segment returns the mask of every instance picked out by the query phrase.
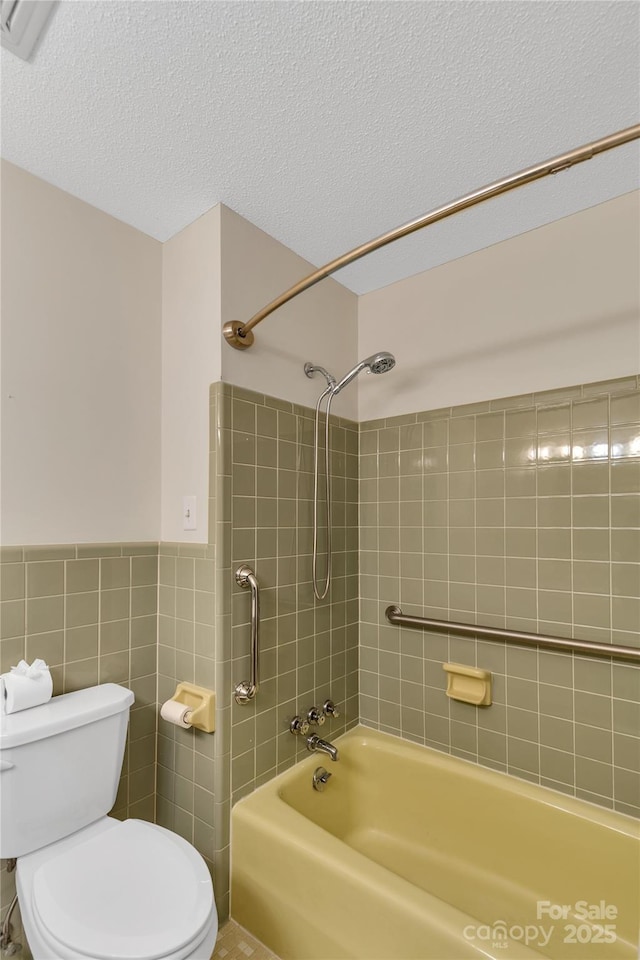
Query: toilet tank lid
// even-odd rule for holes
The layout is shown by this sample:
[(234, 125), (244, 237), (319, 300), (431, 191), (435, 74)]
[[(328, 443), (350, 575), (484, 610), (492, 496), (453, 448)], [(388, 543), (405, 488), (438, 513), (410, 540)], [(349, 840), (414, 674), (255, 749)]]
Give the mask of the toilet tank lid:
[(0, 751), (47, 738), (130, 709), (134, 699), (132, 691), (117, 684), (107, 683), (54, 697), (45, 704), (9, 715), (0, 714)]

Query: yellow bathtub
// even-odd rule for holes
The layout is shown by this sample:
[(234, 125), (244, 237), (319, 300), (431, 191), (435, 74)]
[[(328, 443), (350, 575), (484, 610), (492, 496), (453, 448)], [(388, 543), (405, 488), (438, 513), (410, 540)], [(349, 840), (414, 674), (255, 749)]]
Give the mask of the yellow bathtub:
[[(359, 726), (335, 741), (341, 754), (336, 764), (316, 753), (239, 802), (232, 812), (232, 916), (284, 960), (383, 960), (462, 960), (466, 958), (613, 960), (638, 957), (640, 877), (640, 825), (634, 819)], [(322, 793), (312, 789), (312, 773), (321, 763), (333, 775)]]

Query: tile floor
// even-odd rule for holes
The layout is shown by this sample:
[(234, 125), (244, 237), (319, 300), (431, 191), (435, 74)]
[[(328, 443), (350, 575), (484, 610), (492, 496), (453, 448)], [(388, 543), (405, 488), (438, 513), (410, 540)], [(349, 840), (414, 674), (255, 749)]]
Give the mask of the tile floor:
[(210, 960), (279, 960), (276, 956), (234, 921), (229, 919), (220, 928), (214, 952)]

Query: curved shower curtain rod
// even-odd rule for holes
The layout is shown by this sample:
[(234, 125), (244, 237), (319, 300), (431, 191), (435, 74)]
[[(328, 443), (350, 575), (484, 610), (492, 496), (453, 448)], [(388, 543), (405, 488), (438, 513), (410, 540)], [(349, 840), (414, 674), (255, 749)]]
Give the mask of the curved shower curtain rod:
[(232, 347), (242, 350), (251, 346), (254, 341), (253, 328), (277, 309), (331, 274), (376, 250), (394, 241), (470, 207), (551, 174), (558, 173), (594, 156), (640, 138), (640, 124), (637, 124), (516, 173), (474, 191), (353, 249), (328, 263), (301, 280), (259, 311), (245, 323), (230, 321), (223, 324), (223, 336)]

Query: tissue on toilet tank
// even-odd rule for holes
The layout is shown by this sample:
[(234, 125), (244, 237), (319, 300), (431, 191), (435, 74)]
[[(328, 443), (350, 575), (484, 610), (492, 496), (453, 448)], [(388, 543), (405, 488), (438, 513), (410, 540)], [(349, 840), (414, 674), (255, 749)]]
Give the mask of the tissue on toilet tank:
[(53, 685), (49, 668), (43, 660), (37, 659), (30, 665), (22, 660), (7, 673), (3, 674), (0, 678), (2, 685), (2, 711), (6, 714), (11, 714), (46, 703), (51, 699), (53, 691)]

